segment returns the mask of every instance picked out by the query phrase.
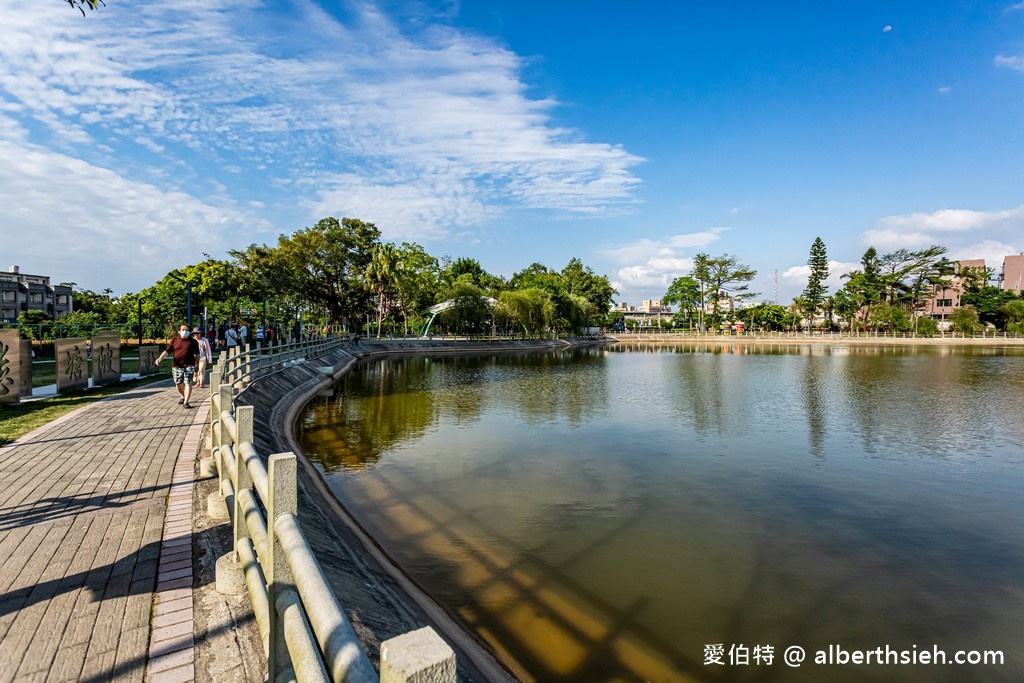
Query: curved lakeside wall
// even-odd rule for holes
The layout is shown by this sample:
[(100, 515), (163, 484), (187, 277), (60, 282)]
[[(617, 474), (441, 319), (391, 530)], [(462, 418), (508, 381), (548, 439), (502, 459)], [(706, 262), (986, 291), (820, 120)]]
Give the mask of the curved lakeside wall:
[(459, 681), (500, 681), (521, 678), (501, 664), (486, 645), (474, 637), (403, 572), (334, 497), (318, 470), (302, 454), (294, 437), (294, 425), (300, 411), (317, 394), (330, 387), (359, 360), (392, 355), (434, 354), (463, 355), (551, 350), (610, 343), (613, 339), (541, 340), (502, 342), (445, 341), (377, 341), (370, 339), (335, 350), (322, 357), (257, 379), (236, 399), (236, 405), (252, 405), (255, 411), (253, 443), (259, 453), (294, 452), (300, 465), (299, 488), (299, 517), (309, 542), (371, 660), (379, 668), (380, 642), (425, 625), (432, 625), (456, 651)]

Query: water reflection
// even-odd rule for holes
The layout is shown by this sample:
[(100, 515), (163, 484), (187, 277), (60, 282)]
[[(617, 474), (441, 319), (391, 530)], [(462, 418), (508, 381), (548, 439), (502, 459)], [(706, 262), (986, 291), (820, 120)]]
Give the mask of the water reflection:
[[(753, 645), (864, 648), (1002, 649), (1005, 668), (899, 668), (899, 680), (1019, 680), (1024, 670), (1024, 537), (1022, 487), (1024, 356), (796, 345), (791, 353), (728, 353), (697, 346), (668, 353), (599, 352), (467, 359), (392, 359), (387, 369), (363, 365), (338, 388), (338, 402), (312, 406), (304, 419), (303, 449), (336, 472), (328, 479), (337, 495), (416, 579), (529, 676), (552, 681), (657, 680), (871, 680), (898, 677), (890, 670), (738, 667), (711, 670), (702, 663), (706, 643)], [(345, 460), (331, 451), (363, 448), (367, 457)], [(320, 422), (325, 415), (337, 418), (329, 430)]]

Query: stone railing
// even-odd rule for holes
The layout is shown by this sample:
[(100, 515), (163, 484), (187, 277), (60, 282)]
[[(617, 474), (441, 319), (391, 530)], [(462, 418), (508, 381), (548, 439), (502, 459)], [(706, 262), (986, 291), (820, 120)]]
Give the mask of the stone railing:
[(297, 457), (292, 453), (271, 454), (265, 463), (253, 446), (254, 408), (235, 405), (234, 397), (256, 378), (336, 348), (344, 339), (329, 338), (273, 348), (221, 354), (212, 373), (210, 405), (211, 460), (202, 462), (202, 473), (220, 477), (220, 491), (233, 531), (234, 551), (217, 560), (217, 590), (228, 594), (248, 591), (268, 662), (269, 681), (401, 682), (452, 683), (456, 680), (455, 653), (429, 626), (382, 642), (380, 651), (381, 667), (379, 676), (370, 662), (304, 536), (297, 515)]

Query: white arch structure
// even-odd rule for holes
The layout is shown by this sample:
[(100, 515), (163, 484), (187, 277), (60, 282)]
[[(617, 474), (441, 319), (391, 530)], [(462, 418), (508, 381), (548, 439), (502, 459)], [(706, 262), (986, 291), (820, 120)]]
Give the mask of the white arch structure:
[[(425, 311), (432, 314), (422, 334), (424, 337), (428, 335), (433, 322), (438, 315), (444, 311), (454, 307), (456, 305), (454, 299), (449, 299), (428, 308)], [(488, 297), (483, 297), (484, 301), (493, 309), (497, 302), (494, 298)]]

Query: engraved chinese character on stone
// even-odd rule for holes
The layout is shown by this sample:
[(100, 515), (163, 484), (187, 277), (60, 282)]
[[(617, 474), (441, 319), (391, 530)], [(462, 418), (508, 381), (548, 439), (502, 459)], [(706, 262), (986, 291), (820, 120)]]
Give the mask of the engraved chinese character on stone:
[(77, 345), (66, 351), (67, 357), (67, 364), (65, 372), (66, 376), (73, 382), (80, 382), (83, 376), (85, 360), (82, 356), (81, 349)]
[(0, 340), (0, 397), (10, 393), (15, 382), (11, 368), (11, 363), (9, 359), (11, 347)]

